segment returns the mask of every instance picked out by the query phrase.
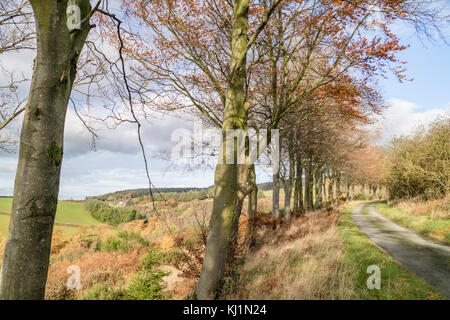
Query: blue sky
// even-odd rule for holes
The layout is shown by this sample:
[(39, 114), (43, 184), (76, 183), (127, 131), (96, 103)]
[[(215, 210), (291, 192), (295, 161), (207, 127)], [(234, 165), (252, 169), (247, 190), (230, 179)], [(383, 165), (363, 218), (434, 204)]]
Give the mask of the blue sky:
[(450, 47), (443, 40), (432, 42), (425, 39), (419, 39), (412, 28), (401, 27), (399, 33), (402, 44), (409, 44), (409, 48), (405, 50), (398, 55), (399, 60), (406, 61), (407, 75), (413, 81), (404, 81), (400, 83), (392, 74), (386, 79), (379, 77), (379, 84), (384, 97), (389, 106), (383, 115), (383, 119), (376, 126), (381, 129), (380, 143), (386, 143), (395, 136), (411, 134), (419, 125), (426, 125), (440, 115), (450, 114)]
[[(96, 153), (91, 150), (91, 138), (73, 112), (69, 110), (66, 123), (65, 142), (65, 152), (62, 170), (60, 195), (60, 199), (82, 199), (86, 196), (101, 194), (123, 189), (147, 187), (142, 156), (137, 144), (135, 127), (126, 125), (112, 131), (105, 129), (99, 131), (100, 139), (98, 140)], [(407, 61), (408, 77), (415, 79), (411, 82), (399, 83), (391, 74), (388, 79), (380, 79), (379, 83), (389, 107), (376, 127), (381, 129), (381, 142), (385, 143), (395, 136), (411, 133), (417, 125), (429, 123), (438, 116), (450, 111), (450, 47), (441, 42), (437, 45), (426, 42), (422, 44), (411, 29), (402, 29), (401, 38), (403, 44), (410, 43), (411, 47), (400, 54), (401, 59)], [(154, 184), (159, 187), (175, 187), (188, 186), (205, 187), (213, 184), (213, 171), (208, 169), (191, 172), (171, 167), (160, 156), (156, 150), (171, 148), (171, 133), (178, 128), (192, 129), (193, 123), (168, 116), (146, 123), (143, 134), (149, 160), (151, 176)], [(0, 150), (0, 195), (12, 195), (17, 161), (17, 153), (5, 153)], [(33, 58), (32, 53), (21, 56), (3, 56), (1, 62), (18, 70), (29, 71)], [(258, 174), (258, 182), (269, 180), (270, 174)]]
[(407, 66), (408, 70), (407, 75), (415, 80), (411, 81), (407, 81), (400, 83), (392, 77), (386, 80), (381, 78), (380, 83), (386, 98), (394, 98), (407, 101), (411, 101), (420, 106), (421, 111), (434, 108), (447, 108), (450, 102), (450, 47), (441, 42), (436, 45), (429, 43), (421, 43), (415, 34), (401, 40), (411, 44), (410, 48), (400, 54), (399, 58), (408, 62)]

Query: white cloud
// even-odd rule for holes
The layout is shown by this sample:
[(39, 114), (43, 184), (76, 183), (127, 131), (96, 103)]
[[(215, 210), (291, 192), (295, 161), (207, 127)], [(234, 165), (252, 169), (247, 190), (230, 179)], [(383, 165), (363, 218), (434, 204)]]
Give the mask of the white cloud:
[[(64, 158), (61, 178), (60, 199), (83, 198), (88, 195), (96, 195), (119, 190), (144, 187), (148, 185), (144, 168), (144, 164), (137, 137), (136, 125), (127, 123), (113, 130), (107, 129), (103, 124), (97, 132), (100, 137), (97, 141), (96, 152), (91, 150), (91, 136), (76, 115), (73, 109), (69, 108), (66, 120), (64, 150)], [(181, 127), (192, 129), (192, 122), (172, 117), (160, 117), (143, 123), (142, 137), (145, 144), (150, 170), (151, 179), (157, 187), (171, 187), (208, 186), (213, 183), (212, 172), (200, 170), (192, 172), (187, 172), (182, 168), (169, 167), (169, 163), (158, 158), (158, 151), (162, 149), (168, 149), (172, 147), (171, 135), (174, 130)], [(0, 195), (11, 195), (13, 191), (15, 172), (17, 164), (18, 150), (14, 153), (7, 153), (0, 151)], [(19, 132), (22, 118), (9, 128)]]
[(10, 157), (5, 157), (0, 154), (0, 195), (10, 195), (13, 193), (14, 183), (15, 174), (17, 165), (17, 158), (9, 156)]
[[(92, 125), (98, 137), (95, 146), (97, 151), (107, 151), (123, 153), (140, 153), (137, 135), (137, 128), (136, 124), (130, 123), (124, 123), (112, 130), (112, 124), (97, 122)], [(148, 121), (142, 121), (142, 129), (141, 133), (143, 141), (148, 151), (166, 149), (172, 146), (171, 138), (171, 134), (176, 130), (180, 128), (192, 130), (193, 122), (184, 120), (170, 116), (161, 117), (157, 116)], [(66, 117), (64, 139), (64, 153), (66, 157), (70, 157), (91, 152), (92, 150), (92, 136), (75, 113), (72, 107), (69, 104)], [(17, 141), (19, 140), (21, 126), (23, 121), (23, 113), (1, 132), (9, 135), (10, 139)], [(17, 153), (18, 149), (11, 146), (10, 149)], [(15, 156), (5, 154), (2, 156)], [(88, 121), (88, 119), (83, 120)]]
[(444, 108), (434, 108), (421, 111), (421, 107), (415, 103), (394, 98), (387, 101), (388, 107), (380, 118), (377, 125), (381, 135), (378, 143), (384, 144), (388, 143), (392, 138), (404, 135), (409, 135), (413, 133), (416, 128), (422, 125), (426, 126), (438, 117), (450, 112), (450, 103)]
[[(99, 151), (78, 155), (70, 158), (66, 158), (63, 162), (60, 193), (60, 198), (64, 199), (72, 197), (81, 199), (88, 195), (97, 195), (120, 190), (138, 188), (144, 188), (148, 186), (148, 182), (145, 173), (143, 160), (141, 154), (133, 154), (117, 153), (106, 151)], [(197, 170), (194, 172), (183, 172), (180, 170), (166, 170), (167, 163), (157, 159), (149, 159), (149, 170), (150, 176), (154, 185), (160, 188), (165, 187), (187, 187), (191, 186), (200, 187), (205, 187), (211, 185), (213, 181), (212, 172), (208, 171)]]

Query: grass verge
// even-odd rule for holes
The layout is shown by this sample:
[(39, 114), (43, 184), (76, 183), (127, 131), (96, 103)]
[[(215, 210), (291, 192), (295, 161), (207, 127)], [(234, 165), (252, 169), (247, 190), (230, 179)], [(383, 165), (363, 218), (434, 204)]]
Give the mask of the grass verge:
[(304, 217), (293, 220), (290, 226), (285, 225), (274, 232), (271, 228), (264, 227), (257, 230), (254, 248), (242, 260), (238, 260), (236, 268), (225, 280), (225, 284), (222, 293), (222, 299), (286, 299), (290, 300), (317, 299), (351, 299), (354, 295), (353, 282), (354, 267), (350, 265), (343, 265), (342, 261), (345, 253), (343, 244), (336, 227), (337, 211), (321, 212), (317, 211)]
[(442, 242), (446, 244), (450, 244), (450, 219), (434, 217), (433, 215), (416, 215), (407, 213), (404, 209), (394, 206), (385, 202), (381, 202), (376, 205), (376, 210), (385, 217), (402, 226), (428, 238)]
[[(363, 232), (358, 229), (352, 218), (351, 213), (360, 203), (352, 203), (342, 210), (338, 224), (338, 229), (343, 240), (346, 253), (344, 257), (343, 263), (348, 266), (352, 266), (356, 271), (354, 275), (354, 281), (355, 299), (364, 299), (370, 300), (374, 299), (391, 300), (407, 300), (418, 299), (422, 300), (431, 299), (444, 299), (441, 295), (422, 280), (396, 262), (393, 258), (373, 244), (366, 236)], [(371, 274), (367, 273), (367, 268), (372, 265), (379, 266), (381, 273), (381, 285), (380, 289), (368, 289), (366, 283), (368, 278)]]

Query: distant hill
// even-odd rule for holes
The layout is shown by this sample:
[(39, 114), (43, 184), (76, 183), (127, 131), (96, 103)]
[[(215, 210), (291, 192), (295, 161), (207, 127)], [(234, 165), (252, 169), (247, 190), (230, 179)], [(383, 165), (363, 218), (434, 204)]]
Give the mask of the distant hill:
[(261, 191), (265, 191), (272, 190), (273, 188), (273, 182), (264, 182), (266, 183), (262, 183), (258, 184), (258, 190)]
[[(185, 201), (189, 201), (195, 198), (205, 199), (213, 196), (213, 186), (205, 188), (187, 187), (164, 188), (152, 189), (153, 195), (156, 200), (175, 198), (177, 200)], [(126, 200), (138, 198), (148, 196), (149, 192), (148, 188), (140, 188), (138, 189), (133, 189), (123, 190), (92, 197), (88, 197), (100, 200)]]
[[(164, 188), (152, 189), (155, 200), (170, 199), (174, 199), (178, 201), (190, 201), (193, 199), (201, 199), (212, 198), (214, 194), (214, 186), (204, 188), (188, 187), (180, 187)], [(126, 201), (132, 199), (140, 198), (146, 196), (148, 196), (149, 192), (148, 188), (139, 188), (137, 189), (132, 189), (122, 190), (88, 198), (98, 199), (99, 200)], [(272, 182), (266, 182), (264, 183), (258, 184), (258, 190), (263, 191), (272, 190), (273, 184)]]

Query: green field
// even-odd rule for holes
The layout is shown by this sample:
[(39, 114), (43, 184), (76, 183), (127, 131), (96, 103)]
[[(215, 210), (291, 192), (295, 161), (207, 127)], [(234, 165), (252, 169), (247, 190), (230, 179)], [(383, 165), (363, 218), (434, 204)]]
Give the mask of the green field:
[(0, 212), (6, 213), (10, 213), (11, 208), (12, 204), (12, 198), (0, 198)]
[[(58, 223), (93, 226), (101, 224), (100, 222), (93, 218), (84, 208), (84, 203), (82, 202), (59, 201), (58, 204), (55, 222)], [(0, 198), (0, 213), (10, 213), (12, 204), (12, 198)], [(9, 222), (9, 217), (5, 215), (0, 215), (0, 232), (4, 237), (7, 233)], [(63, 236), (69, 236), (75, 233), (78, 227), (74, 226), (59, 226), (55, 228), (61, 228), (62, 230)]]

